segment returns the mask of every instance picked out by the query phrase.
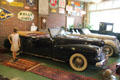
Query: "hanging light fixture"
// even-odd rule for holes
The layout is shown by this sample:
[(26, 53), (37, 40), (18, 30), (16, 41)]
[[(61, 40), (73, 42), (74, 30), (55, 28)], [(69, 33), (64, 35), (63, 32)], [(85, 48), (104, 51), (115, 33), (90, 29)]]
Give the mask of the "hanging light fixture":
[(6, 0), (9, 2), (13, 2), (15, 0)]

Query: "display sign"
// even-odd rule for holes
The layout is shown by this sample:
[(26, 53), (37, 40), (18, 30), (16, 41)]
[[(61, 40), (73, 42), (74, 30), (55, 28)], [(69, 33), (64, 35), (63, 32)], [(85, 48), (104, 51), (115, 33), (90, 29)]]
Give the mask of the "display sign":
[(63, 8), (59, 8), (59, 13), (61, 14), (65, 14), (65, 9)]
[(66, 2), (66, 0), (59, 0), (59, 7), (61, 8), (65, 8)]
[(80, 8), (80, 2), (75, 2), (75, 6), (79, 6)]
[(20, 2), (10, 2), (9, 5), (12, 6), (20, 7), (24, 7), (24, 3)]
[(4, 5), (8, 3), (5, 1), (1, 1), (1, 4), (5, 4)]
[(49, 4), (50, 8), (57, 8), (58, 6), (58, 0), (49, 0)]
[(55, 9), (51, 9), (51, 13), (56, 13), (58, 11)]
[(13, 16), (13, 14), (7, 10), (3, 8), (0, 8), (0, 20), (4, 20), (9, 18), (9, 17)]
[(68, 5), (66, 7), (66, 11), (72, 12), (73, 11), (73, 7)]
[(18, 19), (22, 20), (23, 21), (32, 21), (34, 18), (34, 14), (32, 12), (28, 11), (20, 11), (18, 14)]
[(35, 4), (35, 0), (26, 0), (28, 5), (30, 6), (34, 6)]

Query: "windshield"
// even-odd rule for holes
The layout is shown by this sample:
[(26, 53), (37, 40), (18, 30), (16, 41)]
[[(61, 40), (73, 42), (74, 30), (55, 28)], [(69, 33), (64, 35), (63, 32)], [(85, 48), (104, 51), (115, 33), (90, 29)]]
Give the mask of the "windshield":
[(87, 34), (91, 34), (90, 30), (85, 28), (81, 30), (84, 32), (82, 33)]
[(56, 28), (49, 28), (51, 36), (53, 37), (58, 36), (62, 36), (67, 34), (69, 32), (66, 32), (64, 28), (58, 27), (54, 27)]

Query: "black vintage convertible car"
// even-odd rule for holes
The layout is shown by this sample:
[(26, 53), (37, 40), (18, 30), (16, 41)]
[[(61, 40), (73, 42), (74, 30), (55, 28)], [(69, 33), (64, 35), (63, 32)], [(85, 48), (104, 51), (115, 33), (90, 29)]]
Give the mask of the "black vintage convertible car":
[(73, 36), (69, 36), (60, 28), (52, 28), (48, 29), (49, 34), (47, 34), (39, 32), (35, 33), (37, 32), (19, 32), (21, 39), (21, 50), (25, 53), (37, 56), (49, 58), (56, 60), (63, 61), (70, 64), (71, 67), (76, 71), (84, 71), (88, 66), (89, 65), (94, 65), (98, 67), (102, 67), (105, 63), (106, 61), (106, 57), (102, 51), (102, 46), (104, 46), (104, 42), (100, 40), (96, 40), (88, 38), (81, 38)]

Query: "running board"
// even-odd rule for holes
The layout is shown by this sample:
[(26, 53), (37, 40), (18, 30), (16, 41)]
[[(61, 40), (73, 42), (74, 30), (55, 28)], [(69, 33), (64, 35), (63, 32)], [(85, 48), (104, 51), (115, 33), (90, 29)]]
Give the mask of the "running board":
[(45, 58), (50, 59), (55, 61), (64, 62), (66, 62), (58, 59), (56, 59), (51, 57), (39, 55), (31, 53), (25, 52), (24, 53), (24, 54), (33, 55), (33, 56)]

